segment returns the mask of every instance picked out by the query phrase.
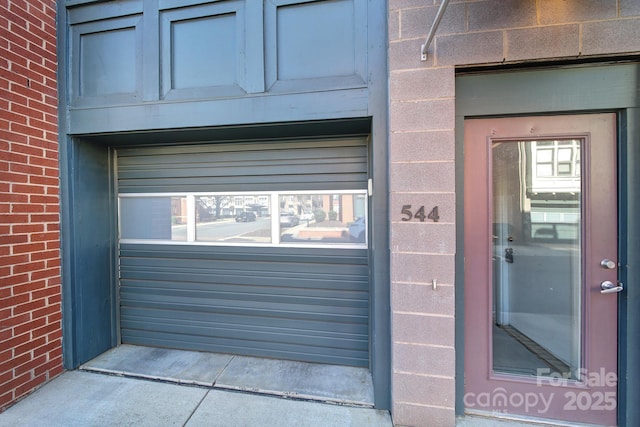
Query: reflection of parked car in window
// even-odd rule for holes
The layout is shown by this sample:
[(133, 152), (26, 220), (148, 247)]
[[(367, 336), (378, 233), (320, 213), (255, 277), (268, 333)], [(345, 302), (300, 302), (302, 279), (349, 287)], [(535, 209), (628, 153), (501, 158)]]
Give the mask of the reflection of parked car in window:
[(245, 222), (256, 221), (256, 215), (252, 212), (241, 212), (235, 217), (235, 221), (238, 222)]
[(303, 212), (300, 216), (300, 220), (305, 221), (309, 221), (314, 219), (314, 214), (310, 212)]
[(364, 217), (360, 217), (348, 226), (350, 239), (354, 242), (363, 243), (365, 242), (365, 238), (366, 230)]
[(295, 226), (299, 224), (299, 217), (294, 214), (290, 212), (281, 212), (279, 221), (281, 226), (286, 227), (290, 227)]

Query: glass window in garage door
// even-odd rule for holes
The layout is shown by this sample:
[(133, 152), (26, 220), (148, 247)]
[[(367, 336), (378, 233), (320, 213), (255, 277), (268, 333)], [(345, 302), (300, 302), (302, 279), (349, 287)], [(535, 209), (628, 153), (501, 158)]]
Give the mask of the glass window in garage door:
[(317, 191), (234, 193), (134, 194), (121, 194), (119, 198), (119, 225), (121, 241), (143, 243), (177, 243), (219, 245), (287, 245), (351, 247), (367, 247), (367, 190)]

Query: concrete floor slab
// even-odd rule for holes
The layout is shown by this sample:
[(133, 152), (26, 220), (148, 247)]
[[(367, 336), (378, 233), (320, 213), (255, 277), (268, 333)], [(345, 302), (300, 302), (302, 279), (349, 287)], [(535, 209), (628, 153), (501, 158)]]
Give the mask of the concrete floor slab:
[(196, 409), (208, 391), (207, 389), (119, 377), (87, 372), (71, 371), (64, 373), (0, 415), (0, 427), (37, 426), (41, 427), (136, 426), (183, 426)]
[(281, 398), (218, 390), (211, 390), (185, 427), (247, 427), (251, 426), (272, 427), (345, 427), (349, 426), (358, 427), (364, 426), (371, 427), (392, 427), (391, 417), (388, 412), (365, 408), (360, 408), (283, 399)]
[(212, 353), (128, 345), (124, 344), (106, 352), (81, 366), (81, 370), (88, 370), (163, 380), (185, 384), (194, 384), (206, 386), (212, 386), (217, 378), (234, 356)]
[(238, 390), (336, 402), (373, 407), (373, 386), (369, 369), (282, 360), (235, 356), (217, 380), (214, 387)]

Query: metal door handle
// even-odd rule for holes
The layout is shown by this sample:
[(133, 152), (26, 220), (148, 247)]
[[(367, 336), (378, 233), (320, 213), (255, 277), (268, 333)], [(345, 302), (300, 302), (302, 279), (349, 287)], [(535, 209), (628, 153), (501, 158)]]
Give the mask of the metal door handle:
[(617, 284), (617, 285), (614, 283), (610, 281), (606, 280), (601, 283), (600, 288), (601, 286), (601, 291), (599, 291), (603, 294), (616, 293), (623, 291), (623, 287), (621, 283)]
[(616, 268), (616, 264), (614, 261), (607, 259), (603, 259), (600, 264), (602, 268), (607, 269), (614, 269)]

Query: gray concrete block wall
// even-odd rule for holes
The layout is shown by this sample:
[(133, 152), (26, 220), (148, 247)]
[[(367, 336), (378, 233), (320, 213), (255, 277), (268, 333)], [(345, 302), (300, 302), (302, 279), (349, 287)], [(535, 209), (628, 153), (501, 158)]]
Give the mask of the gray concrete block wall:
[[(392, 377), (392, 415), (396, 426), (455, 426), (455, 357), (463, 357), (454, 348), (455, 322), (455, 192), (455, 72), (457, 67), (483, 64), (498, 65), (511, 62), (569, 59), (579, 59), (583, 57), (640, 54), (640, 0), (451, 0), (425, 61), (420, 61), (420, 48), (432, 24), (441, 0), (388, 0), (390, 119), (390, 176), (392, 315), (393, 370)], [(433, 206), (439, 206), (439, 222), (402, 221), (401, 207), (410, 204), (413, 212), (422, 205), (428, 213)], [(432, 288), (432, 278), (437, 281), (437, 289)]]

